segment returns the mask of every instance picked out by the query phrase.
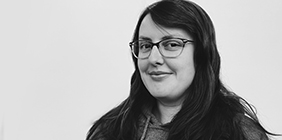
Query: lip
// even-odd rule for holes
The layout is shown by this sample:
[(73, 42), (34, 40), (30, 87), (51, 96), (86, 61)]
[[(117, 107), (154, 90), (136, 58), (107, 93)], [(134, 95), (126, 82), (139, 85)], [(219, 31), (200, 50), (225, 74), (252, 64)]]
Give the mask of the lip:
[(172, 74), (171, 72), (157, 71), (152, 71), (148, 73), (153, 80), (158, 81), (162, 80)]
[(168, 74), (172, 74), (170, 72), (158, 71), (152, 71), (148, 73), (150, 74), (148, 75), (159, 75)]

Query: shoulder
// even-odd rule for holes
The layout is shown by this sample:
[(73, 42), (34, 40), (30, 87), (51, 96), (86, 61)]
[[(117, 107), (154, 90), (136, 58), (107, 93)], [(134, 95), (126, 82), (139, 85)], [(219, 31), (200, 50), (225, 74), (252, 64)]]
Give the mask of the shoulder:
[(249, 117), (243, 114), (237, 114), (235, 117), (236, 122), (238, 122), (240, 127), (244, 134), (247, 140), (269, 140), (265, 132), (258, 123)]

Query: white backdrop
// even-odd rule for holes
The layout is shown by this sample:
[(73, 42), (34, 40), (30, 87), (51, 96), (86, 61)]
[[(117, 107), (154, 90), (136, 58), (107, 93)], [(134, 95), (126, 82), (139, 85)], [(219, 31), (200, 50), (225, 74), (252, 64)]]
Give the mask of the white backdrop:
[[(95, 120), (107, 111), (115, 106), (128, 96), (130, 78), (133, 71), (133, 65), (128, 44), (131, 39), (136, 22), (144, 7), (151, 3), (155, 0), (39, 0), (27, 0), (23, 1), (17, 0), (1, 0), (0, 5), (0, 140), (73, 140), (84, 139), (89, 128)], [(225, 84), (236, 93), (245, 98), (257, 108), (258, 115), (263, 125), (272, 132), (281, 133), (282, 115), (281, 110), (282, 104), (281, 100), (282, 94), (280, 90), (282, 75), (282, 47), (281, 43), (282, 37), (282, 21), (281, 17), (282, 11), (282, 0), (242, 0), (236, 1), (216, 0), (210, 1), (194, 0), (208, 12), (212, 19), (216, 29), (218, 48), (222, 58), (222, 78)]]

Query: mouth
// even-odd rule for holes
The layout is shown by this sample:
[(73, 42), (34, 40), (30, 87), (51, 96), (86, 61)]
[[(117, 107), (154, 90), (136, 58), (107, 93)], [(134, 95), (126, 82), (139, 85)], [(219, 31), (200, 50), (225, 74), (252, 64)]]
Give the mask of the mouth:
[(150, 75), (154, 75), (158, 76), (159, 75), (171, 74), (173, 74), (169, 72), (157, 71), (153, 71), (148, 73)]
[(158, 81), (162, 80), (172, 74), (171, 72), (157, 71), (153, 71), (148, 73), (153, 80)]

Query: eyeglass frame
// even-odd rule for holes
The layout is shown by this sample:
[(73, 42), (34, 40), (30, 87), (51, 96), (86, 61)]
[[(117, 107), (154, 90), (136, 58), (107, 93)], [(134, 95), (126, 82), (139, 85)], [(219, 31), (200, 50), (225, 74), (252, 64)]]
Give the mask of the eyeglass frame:
[[(155, 43), (148, 41), (148, 44), (149, 42), (152, 46), (151, 49), (155, 46), (157, 47), (161, 55), (166, 58), (175, 58), (179, 56), (179, 54), (180, 56), (182, 52), (184, 47), (185, 47), (186, 43), (193, 43), (194, 41), (192, 40), (180, 38), (167, 38), (169, 39), (164, 39), (159, 41)], [(159, 50), (159, 46), (160, 48), (159, 44), (164, 41), (166, 40), (170, 40), (171, 39), (178, 39), (182, 41), (183, 43), (183, 45), (181, 51), (177, 56), (169, 57), (166, 56), (161, 53), (163, 52)], [(140, 58), (135, 54), (134, 49), (134, 43), (138, 42), (139, 41), (144, 41), (142, 40), (137, 40), (130, 42), (129, 45), (131, 49), (131, 51), (134, 57), (138, 59), (146, 59), (150, 57), (152, 50), (150, 50), (150, 52), (148, 56), (143, 58)]]

